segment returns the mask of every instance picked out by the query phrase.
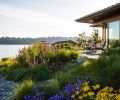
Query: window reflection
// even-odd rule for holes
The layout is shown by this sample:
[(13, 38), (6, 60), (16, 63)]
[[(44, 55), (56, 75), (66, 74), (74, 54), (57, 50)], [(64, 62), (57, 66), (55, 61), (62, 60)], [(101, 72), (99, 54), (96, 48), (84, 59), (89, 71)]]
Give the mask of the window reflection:
[(113, 22), (109, 23), (109, 46), (112, 47), (117, 46), (119, 40), (120, 28), (120, 22), (118, 21)]

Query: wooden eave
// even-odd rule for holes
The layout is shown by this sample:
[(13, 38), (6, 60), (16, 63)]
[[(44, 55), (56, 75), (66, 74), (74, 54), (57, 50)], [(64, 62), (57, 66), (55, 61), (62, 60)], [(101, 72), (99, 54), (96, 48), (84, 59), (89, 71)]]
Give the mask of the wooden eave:
[[(119, 19), (120, 19), (120, 3), (118, 3), (116, 4), (101, 10), (88, 15), (77, 19), (75, 21), (83, 23), (87, 23), (92, 24), (93, 27), (101, 27), (104, 23)], [(115, 19), (116, 18), (118, 19)]]

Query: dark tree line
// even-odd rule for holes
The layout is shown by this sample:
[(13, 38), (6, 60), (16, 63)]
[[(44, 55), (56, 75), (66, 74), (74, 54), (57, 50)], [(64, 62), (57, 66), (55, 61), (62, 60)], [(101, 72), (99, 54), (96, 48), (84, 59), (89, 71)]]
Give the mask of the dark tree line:
[(8, 37), (1, 37), (0, 40), (0, 44), (31, 44), (32, 43), (44, 41), (49, 43), (53, 43), (59, 41), (71, 40), (76, 41), (77, 37), (47, 37), (33, 38), (22, 38)]

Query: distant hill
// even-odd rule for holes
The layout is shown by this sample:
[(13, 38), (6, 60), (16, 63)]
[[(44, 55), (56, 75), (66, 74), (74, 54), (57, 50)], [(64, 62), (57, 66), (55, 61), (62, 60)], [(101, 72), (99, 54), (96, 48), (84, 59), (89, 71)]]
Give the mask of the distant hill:
[(79, 37), (48, 37), (34, 38), (22, 38), (8, 37), (1, 37), (0, 40), (0, 44), (19, 44), (17, 45), (24, 44), (29, 44), (38, 42), (45, 41), (49, 43), (54, 43), (58, 41), (65, 41), (69, 40), (76, 41), (76, 39)]

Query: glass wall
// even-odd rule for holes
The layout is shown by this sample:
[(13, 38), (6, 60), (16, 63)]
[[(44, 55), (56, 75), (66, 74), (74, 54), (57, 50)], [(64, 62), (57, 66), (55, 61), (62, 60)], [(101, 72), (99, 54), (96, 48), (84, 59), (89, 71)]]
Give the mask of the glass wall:
[(120, 21), (114, 21), (116, 22), (112, 22), (108, 24), (109, 34), (109, 46), (112, 47), (119, 45), (120, 29)]

